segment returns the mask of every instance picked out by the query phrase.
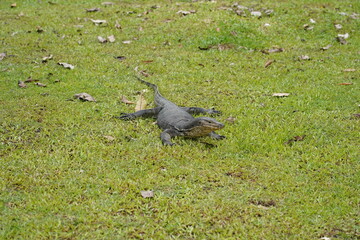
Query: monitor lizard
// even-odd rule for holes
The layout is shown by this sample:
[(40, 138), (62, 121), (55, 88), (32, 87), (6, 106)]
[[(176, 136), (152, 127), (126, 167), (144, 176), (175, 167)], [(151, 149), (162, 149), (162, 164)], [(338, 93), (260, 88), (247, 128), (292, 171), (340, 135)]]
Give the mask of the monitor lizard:
[(142, 110), (132, 113), (124, 113), (116, 118), (123, 120), (131, 120), (140, 117), (155, 117), (157, 120), (157, 124), (163, 131), (160, 136), (161, 140), (164, 145), (175, 145), (170, 139), (176, 136), (181, 136), (193, 138), (205, 136), (209, 136), (218, 140), (223, 139), (226, 137), (213, 132), (216, 130), (222, 129), (224, 125), (213, 118), (207, 117), (193, 117), (192, 114), (219, 114), (222, 112), (212, 109), (206, 109), (198, 107), (180, 107), (175, 104), (164, 97), (160, 93), (157, 85), (143, 80), (139, 77), (135, 76), (139, 81), (154, 89), (154, 99), (156, 106), (155, 108)]

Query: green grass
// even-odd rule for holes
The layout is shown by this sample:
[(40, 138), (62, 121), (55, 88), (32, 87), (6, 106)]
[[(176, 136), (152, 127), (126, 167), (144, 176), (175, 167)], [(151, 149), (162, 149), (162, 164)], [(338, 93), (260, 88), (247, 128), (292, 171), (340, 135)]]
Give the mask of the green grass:
[[(2, 0), (0, 4), (0, 52), (7, 52), (7, 57), (0, 61), (0, 158), (2, 169), (0, 173), (0, 239), (319, 239), (324, 236), (333, 239), (360, 239), (359, 218), (359, 159), (360, 126), (358, 116), (359, 110), (359, 20), (338, 13), (360, 13), (360, 3), (356, 1), (267, 1), (263, 3), (243, 0), (240, 4), (257, 10), (273, 8), (274, 12), (270, 17), (239, 17), (232, 11), (218, 9), (224, 6), (231, 6), (235, 1), (200, 2), (182, 1), (115, 1), (113, 6), (102, 6), (100, 1), (18, 1), (16, 8), (9, 8), (13, 1)], [(133, 78), (135, 67), (152, 75), (147, 80), (157, 84), (165, 97), (182, 106), (214, 107), (224, 114), (216, 118), (227, 126), (218, 133), (228, 137), (220, 142), (206, 138), (195, 140), (175, 138), (176, 146), (163, 147), (159, 138), (160, 131), (150, 118), (125, 122), (112, 118), (122, 112), (134, 112), (134, 106), (121, 103), (121, 95), (136, 102), (136, 92), (146, 88)], [(17, 82), (30, 77), (48, 85), (44, 89), (29, 83), (26, 89), (18, 88)], [(97, 102), (68, 101), (77, 93), (86, 92), (96, 98)], [(114, 35), (117, 42), (102, 44), (98, 42), (97, 37)], [(342, 45), (334, 39), (339, 34), (349, 33), (348, 45)], [(260, 51), (275, 47), (284, 48), (284, 52), (266, 55)], [(104, 26), (95, 26), (89, 19), (105, 19), (109, 23)], [(196, 10), (195, 14), (182, 17), (175, 13), (180, 10)], [(75, 65), (74, 71), (62, 68), (57, 62), (65, 62)], [(154, 190), (154, 198), (142, 198), (142, 190)], [(292, 94), (285, 98), (271, 97), (275, 92), (286, 92)], [(101, 7), (101, 12), (87, 13), (85, 8)], [(304, 136), (304, 140), (283, 144), (296, 136)], [(153, 96), (150, 90), (145, 96), (151, 108)], [(54, 59), (42, 64), (41, 58), (51, 54)], [(313, 31), (304, 31), (303, 24), (314, 25)], [(298, 61), (301, 55), (311, 56), (310, 61)], [(333, 23), (343, 24), (343, 30), (335, 30)], [(263, 66), (268, 60), (276, 60), (267, 69)], [(333, 45), (327, 52), (319, 49), (329, 44)], [(231, 116), (237, 118), (233, 124), (225, 120)], [(126, 56), (124, 61), (115, 60), (115, 56)], [(122, 30), (114, 27), (116, 20), (121, 24)], [(343, 72), (353, 67), (356, 72)], [(225, 50), (218, 49), (219, 45), (227, 46)], [(309, 22), (310, 18), (316, 20), (315, 24)], [(38, 25), (44, 32), (37, 32)], [(354, 83), (346, 86), (338, 83)], [(206, 51), (198, 48), (211, 47)], [(129, 39), (131, 44), (122, 44)], [(104, 136), (113, 136), (113, 141)]]

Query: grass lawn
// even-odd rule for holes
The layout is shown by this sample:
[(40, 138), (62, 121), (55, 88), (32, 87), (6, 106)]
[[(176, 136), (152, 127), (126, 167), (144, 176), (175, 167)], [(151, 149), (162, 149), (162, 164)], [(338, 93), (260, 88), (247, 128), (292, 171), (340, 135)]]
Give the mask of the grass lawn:
[[(360, 2), (355, 0), (243, 1), (154, 1), (115, 0), (112, 5), (94, 0), (16, 1), (0, 0), (0, 7), (0, 181), (0, 239), (345, 239), (360, 239), (360, 149), (360, 64)], [(146, 80), (159, 85), (162, 95), (181, 106), (213, 107), (223, 113), (215, 118), (227, 125), (217, 133), (228, 137), (221, 141), (204, 138), (195, 140), (176, 138), (172, 147), (162, 146), (159, 136), (161, 131), (150, 118), (124, 121), (113, 118), (123, 112), (134, 112), (135, 105), (122, 102), (122, 96), (137, 103), (138, 92), (148, 88), (133, 77), (136, 73)], [(84, 91), (95, 98), (97, 102), (83, 102), (72, 97)], [(153, 91), (143, 93), (149, 108), (153, 107)], [(26, 88), (19, 87), (18, 82), (30, 78), (39, 82), (28, 82)], [(152, 191), (154, 197), (142, 197), (142, 191)], [(57, 63), (73, 64), (74, 69), (67, 69)], [(273, 93), (289, 93), (287, 97), (275, 97)], [(101, 44), (99, 36), (108, 41)], [(107, 20), (102, 25), (96, 20)], [(42, 88), (34, 83), (46, 84)], [(336, 37), (348, 33), (348, 37)]]

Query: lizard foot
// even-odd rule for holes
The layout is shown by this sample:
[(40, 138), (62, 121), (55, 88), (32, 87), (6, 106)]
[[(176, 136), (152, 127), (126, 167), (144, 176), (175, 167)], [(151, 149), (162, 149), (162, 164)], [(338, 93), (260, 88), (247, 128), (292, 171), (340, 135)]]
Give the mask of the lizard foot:
[(119, 116), (116, 116), (115, 118), (123, 120), (131, 120), (135, 118), (135, 117), (134, 115), (130, 113), (130, 114), (123, 113)]
[(225, 136), (217, 134), (213, 132), (209, 134), (211, 138), (218, 140), (221, 140), (227, 138)]
[(212, 109), (209, 109), (208, 114), (213, 115), (220, 115), (223, 113), (220, 111), (213, 109), (215, 108), (210, 108)]

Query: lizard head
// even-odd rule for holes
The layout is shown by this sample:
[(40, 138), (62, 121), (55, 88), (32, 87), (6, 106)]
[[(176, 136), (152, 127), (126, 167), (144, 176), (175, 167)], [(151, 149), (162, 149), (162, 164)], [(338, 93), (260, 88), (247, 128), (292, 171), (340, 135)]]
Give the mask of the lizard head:
[(195, 118), (186, 128), (186, 133), (185, 135), (189, 137), (196, 137), (205, 136), (209, 134), (214, 131), (221, 129), (225, 126), (221, 123), (212, 118), (206, 117), (198, 117), (200, 118)]

